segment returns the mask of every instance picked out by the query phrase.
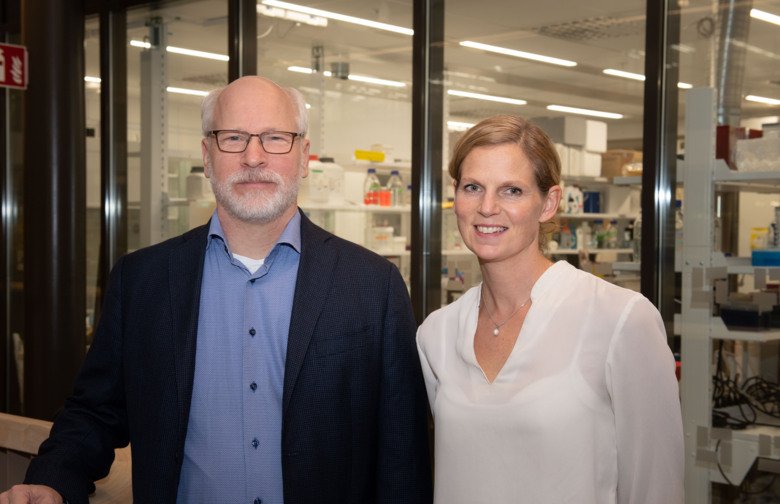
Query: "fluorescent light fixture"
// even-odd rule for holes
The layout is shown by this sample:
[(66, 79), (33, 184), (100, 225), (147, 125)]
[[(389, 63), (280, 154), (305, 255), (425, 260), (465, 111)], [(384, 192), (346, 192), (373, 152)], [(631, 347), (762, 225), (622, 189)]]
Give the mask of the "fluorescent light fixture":
[(329, 21), (325, 18), (320, 16), (315, 16), (303, 13), (266, 5), (258, 4), (256, 9), (259, 14), (269, 17), (279, 18), (301, 23), (307, 24), (312, 26), (327, 27)]
[[(276, 0), (263, 0), (262, 4), (267, 6), (276, 7), (288, 10), (348, 23), (360, 25), (410, 36), (414, 33), (412, 29), (369, 20), (365, 19), (313, 8)], [(260, 12), (260, 6), (258, 6), (258, 12)]]
[[(383, 79), (367, 76), (352, 74), (348, 74), (347, 79), (353, 81), (395, 87), (406, 87), (406, 83), (402, 82)], [(293, 72), (308, 74), (313, 74), (314, 70), (307, 67), (291, 66), (286, 69)], [(332, 76), (332, 72), (324, 70), (323, 75), (328, 77)]]
[(629, 72), (613, 69), (604, 69), (603, 72), (604, 74), (640, 81), (645, 81), (645, 75)]
[(476, 124), (472, 123), (453, 121), (447, 121), (448, 130), (453, 131), (465, 131), (474, 126)]
[(406, 84), (403, 82), (383, 79), (353, 74), (349, 74), (347, 78), (351, 81), (355, 81), (360, 82), (380, 85), (394, 87), (406, 87)]
[(752, 8), (749, 15), (753, 18), (777, 25), (780, 25), (780, 16), (763, 11), (753, 8)]
[(516, 105), (524, 105), (528, 102), (524, 100), (476, 93), (456, 90), (448, 90), (447, 93), (449, 95), (488, 101), (504, 103)]
[(765, 97), (758, 96), (754, 95), (747, 95), (744, 100), (751, 101), (771, 105), (780, 105), (780, 99), (776, 99)]
[[(306, 67), (294, 66), (290, 66), (286, 70), (298, 73), (311, 74), (316, 73), (313, 69)], [(324, 76), (329, 77), (333, 74), (331, 72), (326, 70), (327, 71), (322, 72)]]
[(168, 86), (165, 90), (171, 93), (188, 95), (205, 97), (208, 93), (208, 91), (197, 90), (191, 89), (183, 88)]
[(579, 108), (557, 105), (549, 105), (545, 108), (549, 110), (595, 117), (615, 119), (619, 119), (624, 118), (622, 114), (599, 111)]
[(573, 67), (578, 64), (576, 62), (522, 51), (470, 41), (461, 41), (460, 44), (462, 46), (510, 56), (553, 64), (568, 67)]
[(194, 50), (172, 46), (167, 46), (166, 49), (167, 51), (172, 53), (185, 55), (221, 61), (229, 61), (229, 56), (221, 54), (202, 51)]
[[(645, 76), (641, 74), (634, 73), (613, 69), (607, 69), (603, 70), (604, 75), (605, 74), (643, 82), (645, 81)], [(681, 89), (691, 89), (693, 86), (690, 84), (682, 82), (678, 82), (677, 87)]]
[(101, 78), (97, 77), (89, 76), (85, 76), (84, 79), (85, 82), (92, 83), (101, 83)]
[[(177, 46), (167, 46), (165, 51), (172, 53), (185, 55), (220, 61), (229, 61), (229, 56), (221, 54), (176, 47)], [(130, 45), (134, 47), (148, 49), (152, 48), (151, 43), (137, 40), (131, 40)]]

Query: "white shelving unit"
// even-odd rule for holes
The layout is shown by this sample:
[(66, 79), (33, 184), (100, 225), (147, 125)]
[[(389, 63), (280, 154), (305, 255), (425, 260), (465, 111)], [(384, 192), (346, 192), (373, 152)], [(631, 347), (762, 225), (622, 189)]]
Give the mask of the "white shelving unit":
[(728, 481), (738, 485), (758, 456), (768, 460), (780, 460), (780, 427), (754, 427), (737, 432), (712, 428), (712, 375), (713, 340), (736, 340), (756, 342), (780, 341), (780, 330), (734, 330), (727, 327), (719, 316), (713, 316), (715, 302), (713, 292), (715, 281), (729, 274), (765, 274), (764, 269), (751, 267), (749, 258), (727, 258), (714, 248), (714, 201), (716, 189), (725, 190), (780, 193), (780, 172), (734, 172), (721, 160), (715, 159), (716, 120), (715, 108), (716, 92), (710, 88), (690, 89), (685, 96), (687, 105), (685, 130), (686, 150), (684, 185), (690, 189), (686, 192), (682, 260), (682, 303), (681, 326), (682, 348), (682, 381), (681, 386), (686, 460), (685, 503), (690, 504), (703, 504), (711, 502), (711, 483)]

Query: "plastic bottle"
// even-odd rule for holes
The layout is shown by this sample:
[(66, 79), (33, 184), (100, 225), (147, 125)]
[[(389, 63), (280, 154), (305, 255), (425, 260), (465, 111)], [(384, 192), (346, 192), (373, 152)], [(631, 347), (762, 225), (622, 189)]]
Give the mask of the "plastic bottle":
[(398, 170), (392, 170), (386, 186), (386, 189), (391, 193), (391, 206), (397, 207), (403, 205), (404, 197), (405, 185), (402, 180)]
[(583, 221), (583, 223), (577, 228), (576, 233), (576, 245), (578, 250), (587, 250), (591, 248), (592, 231), (590, 226), (587, 221)]
[(600, 249), (606, 248), (606, 237), (608, 224), (604, 225), (606, 224), (600, 219), (594, 221), (594, 227), (592, 232), (595, 239), (593, 242), (595, 242), (595, 248)]
[(375, 168), (368, 168), (364, 184), (364, 205), (379, 205), (379, 193), (382, 189)]
[(617, 220), (611, 220), (610, 225), (607, 231), (606, 238), (606, 247), (610, 249), (618, 249), (618, 235)]

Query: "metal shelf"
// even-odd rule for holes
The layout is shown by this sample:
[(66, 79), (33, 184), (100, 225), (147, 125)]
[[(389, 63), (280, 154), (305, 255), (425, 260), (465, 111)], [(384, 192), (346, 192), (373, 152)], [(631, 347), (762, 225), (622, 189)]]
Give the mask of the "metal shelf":
[(714, 165), (713, 180), (720, 190), (746, 191), (750, 192), (767, 193), (776, 193), (780, 192), (780, 170), (774, 171), (743, 171), (731, 170), (725, 161), (721, 159), (716, 159)]
[(780, 329), (747, 329), (737, 330), (729, 329), (720, 317), (712, 317), (710, 323), (710, 338), (718, 340), (733, 340), (766, 343), (764, 342), (780, 341)]

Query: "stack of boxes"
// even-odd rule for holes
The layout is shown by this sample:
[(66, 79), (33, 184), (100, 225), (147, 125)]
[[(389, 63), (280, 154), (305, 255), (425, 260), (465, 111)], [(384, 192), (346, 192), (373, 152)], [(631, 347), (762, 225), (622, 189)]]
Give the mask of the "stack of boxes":
[(562, 116), (560, 117), (546, 117), (536, 118), (531, 121), (542, 128), (554, 142), (560, 158), (563, 176), (585, 176), (596, 177), (601, 176), (602, 153), (607, 151), (607, 126), (605, 122), (570, 116)]

